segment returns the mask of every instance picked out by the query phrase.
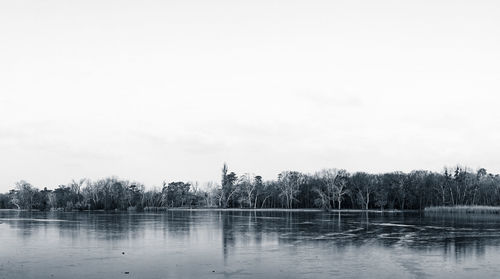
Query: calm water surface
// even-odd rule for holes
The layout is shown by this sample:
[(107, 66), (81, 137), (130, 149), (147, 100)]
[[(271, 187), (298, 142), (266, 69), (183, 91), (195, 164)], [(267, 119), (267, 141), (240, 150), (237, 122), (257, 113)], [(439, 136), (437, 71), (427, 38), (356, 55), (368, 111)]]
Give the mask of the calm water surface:
[(294, 212), (214, 211), (172, 211), (158, 214), (138, 213), (77, 213), (0, 211), (0, 278), (498, 278), (500, 270), (500, 216), (463, 216), (423, 215), (416, 213), (351, 213)]

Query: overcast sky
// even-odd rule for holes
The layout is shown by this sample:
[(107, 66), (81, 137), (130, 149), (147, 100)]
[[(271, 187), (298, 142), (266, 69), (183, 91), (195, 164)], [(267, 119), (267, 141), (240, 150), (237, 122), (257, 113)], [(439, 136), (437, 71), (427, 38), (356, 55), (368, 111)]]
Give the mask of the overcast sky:
[(500, 1), (399, 1), (233, 0), (117, 1), (103, 0), (67, 1), (0, 1), (0, 191), (6, 191), (23, 178), (38, 187), (55, 187), (81, 177), (94, 179), (114, 175), (143, 182), (148, 186), (160, 185), (163, 180), (218, 181), (223, 162), (227, 162), (231, 171), (260, 174), (266, 179), (273, 179), (282, 170), (313, 171), (333, 167), (374, 172), (420, 169), (441, 171), (443, 167), (459, 163), (475, 168), (482, 166), (493, 172), (500, 172)]

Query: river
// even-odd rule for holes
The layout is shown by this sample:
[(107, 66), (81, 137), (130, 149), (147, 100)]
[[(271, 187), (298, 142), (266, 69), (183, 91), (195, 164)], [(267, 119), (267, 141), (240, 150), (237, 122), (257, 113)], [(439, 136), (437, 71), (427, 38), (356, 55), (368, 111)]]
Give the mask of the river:
[(159, 213), (49, 212), (0, 211), (0, 278), (293, 278), (496, 278), (500, 271), (500, 215), (433, 215), (421, 213), (331, 212), (235, 211), (200, 210), (196, 211), (171, 211)]

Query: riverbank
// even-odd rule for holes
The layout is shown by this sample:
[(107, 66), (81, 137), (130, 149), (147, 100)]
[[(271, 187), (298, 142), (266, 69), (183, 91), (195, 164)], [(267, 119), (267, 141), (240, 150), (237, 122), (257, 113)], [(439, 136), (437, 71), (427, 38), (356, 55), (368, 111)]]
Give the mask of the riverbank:
[(339, 210), (337, 209), (333, 209), (327, 210), (314, 208), (304, 209), (296, 209), (274, 208), (260, 208), (256, 209), (246, 208), (168, 208), (168, 211), (226, 211), (233, 212), (244, 211), (267, 212), (330, 212), (353, 213), (360, 213), (364, 212), (375, 213), (396, 213), (414, 211), (412, 210), (408, 210), (403, 211), (399, 210), (381, 210), (371, 209), (367, 210), (359, 209), (343, 209)]
[(434, 207), (428, 207), (423, 210), (427, 213), (446, 213), (467, 214), (500, 214), (500, 207), (488, 206), (436, 206)]
[[(163, 207), (156, 208), (145, 208), (142, 210), (101, 210), (103, 209), (95, 210), (70, 210), (66, 211), (62, 210), (51, 210), (48, 212), (147, 212), (155, 212), (178, 211), (214, 211), (237, 212), (307, 212), (321, 212), (344, 213), (361, 213), (365, 212), (372, 213), (394, 213), (415, 212), (419, 212), (416, 210), (385, 210), (371, 209), (367, 210), (361, 209), (332, 209), (328, 210), (313, 208), (297, 209), (275, 208), (259, 208), (255, 209), (249, 208), (197, 208), (175, 207), (171, 208)], [(0, 209), (0, 211), (30, 211), (25, 209)], [(31, 211), (36, 212), (41, 211), (34, 209)]]

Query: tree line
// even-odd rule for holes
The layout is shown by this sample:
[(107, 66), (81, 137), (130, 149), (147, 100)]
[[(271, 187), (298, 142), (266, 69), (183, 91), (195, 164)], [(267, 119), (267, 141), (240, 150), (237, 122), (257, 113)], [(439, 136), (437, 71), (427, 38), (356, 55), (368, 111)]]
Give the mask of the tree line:
[(88, 179), (75, 180), (51, 190), (44, 188), (40, 190), (26, 181), (20, 180), (8, 193), (0, 194), (0, 208), (6, 209), (51, 210), (158, 210), (177, 207), (192, 208), (288, 208), (359, 209), (421, 210), (429, 206), (482, 205), (495, 206), (500, 205), (500, 175), (488, 173), (484, 168), (474, 171), (469, 168), (459, 166), (444, 169), (441, 173), (419, 170), (408, 173), (394, 172), (379, 174), (371, 174), (364, 172), (351, 173), (341, 169), (326, 169), (310, 175), (295, 171), (283, 171), (273, 180), (264, 181), (261, 176), (246, 173), (239, 175), (230, 171), (224, 163), (220, 184), (210, 183), (201, 188), (197, 183), (181, 182), (163, 182), (163, 186), (147, 190), (142, 183), (128, 181), (113, 177), (92, 181)]

